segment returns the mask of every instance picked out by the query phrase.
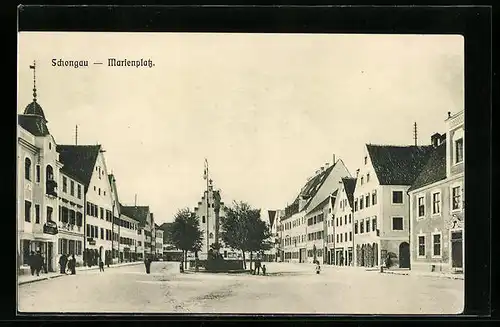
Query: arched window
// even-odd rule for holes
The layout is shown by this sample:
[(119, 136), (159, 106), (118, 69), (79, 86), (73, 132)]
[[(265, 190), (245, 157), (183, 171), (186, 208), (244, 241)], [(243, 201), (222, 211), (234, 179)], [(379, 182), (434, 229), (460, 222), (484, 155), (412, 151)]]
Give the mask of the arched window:
[(27, 180), (31, 180), (31, 160), (29, 158), (25, 158), (25, 177)]
[(52, 166), (48, 165), (46, 168), (46, 179), (47, 181), (51, 181), (55, 179), (54, 178), (53, 170)]

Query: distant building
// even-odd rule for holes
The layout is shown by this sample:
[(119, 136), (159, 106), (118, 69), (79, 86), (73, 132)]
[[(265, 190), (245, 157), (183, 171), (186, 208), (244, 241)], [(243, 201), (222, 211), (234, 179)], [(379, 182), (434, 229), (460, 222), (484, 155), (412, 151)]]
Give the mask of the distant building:
[(399, 146), (366, 144), (364, 151), (363, 164), (358, 172), (354, 194), (354, 243), (356, 247), (354, 260), (357, 266), (373, 267), (385, 263), (387, 256), (390, 256), (392, 265), (403, 268), (410, 268), (409, 207), (409, 199), (407, 192), (428, 160), (433, 150), (432, 146)]
[(464, 200), (464, 112), (463, 110), (446, 119), (447, 129), (445, 134), (436, 133), (431, 138), (434, 151), (419, 175), (409, 190), (411, 227), (411, 269), (432, 272), (456, 272), (463, 273), (464, 265)]
[[(285, 208), (285, 213), (280, 222), (282, 226), (280, 228), (283, 236), (281, 245), (284, 255), (284, 261), (289, 262), (308, 262), (313, 260), (315, 250), (314, 245), (318, 239), (308, 240), (309, 230), (316, 227), (311, 227), (307, 225), (306, 214), (310, 213), (312, 209), (316, 210), (318, 206), (336, 190), (339, 188), (339, 183), (342, 177), (351, 176), (341, 159), (335, 160), (331, 166), (327, 164), (316, 171), (315, 175), (308, 179), (307, 183), (303, 186), (293, 203)], [(324, 225), (321, 225), (322, 234), (318, 233), (316, 237), (320, 237), (319, 242), (324, 236)], [(320, 253), (322, 258), (323, 247), (320, 252), (316, 252), (316, 257)], [(316, 245), (316, 251), (318, 250)]]
[(354, 233), (353, 229), (354, 221), (354, 213), (353, 209), (354, 197), (354, 192), (356, 184), (356, 178), (346, 177), (342, 179), (338, 194), (335, 198), (334, 205), (333, 213), (331, 221), (328, 222), (328, 242), (329, 248), (335, 249), (330, 251), (331, 256), (329, 263), (336, 265), (344, 266), (345, 265), (350, 266), (354, 265), (354, 251), (355, 247), (354, 242)]
[(150, 212), (149, 206), (127, 206), (121, 205), (121, 213), (127, 217), (134, 219), (137, 223), (137, 258), (142, 259), (155, 254), (152, 242), (152, 234), (154, 230), (154, 222), (153, 213)]
[[(221, 201), (221, 191), (213, 189), (212, 181), (209, 181), (208, 190), (205, 191), (203, 196), (194, 209), (195, 214), (199, 221), (203, 237), (201, 250), (198, 256), (200, 260), (206, 260), (208, 252), (213, 244), (218, 243), (222, 246), (218, 251), (227, 259), (235, 259), (242, 255), (241, 254), (225, 246), (220, 236), (220, 223), (221, 217), (225, 217), (225, 207), (224, 202)], [(194, 253), (189, 253), (190, 260), (194, 260)]]
[(163, 231), (156, 223), (155, 225), (155, 236), (156, 234), (155, 241), (155, 245), (156, 257), (159, 258), (163, 258)]

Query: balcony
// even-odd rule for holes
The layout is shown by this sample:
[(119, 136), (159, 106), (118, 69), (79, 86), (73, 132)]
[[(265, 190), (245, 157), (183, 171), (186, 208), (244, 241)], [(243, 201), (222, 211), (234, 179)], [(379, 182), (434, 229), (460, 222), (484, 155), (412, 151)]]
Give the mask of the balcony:
[(54, 180), (47, 180), (46, 185), (46, 195), (53, 196), (53, 197), (57, 197), (57, 182)]

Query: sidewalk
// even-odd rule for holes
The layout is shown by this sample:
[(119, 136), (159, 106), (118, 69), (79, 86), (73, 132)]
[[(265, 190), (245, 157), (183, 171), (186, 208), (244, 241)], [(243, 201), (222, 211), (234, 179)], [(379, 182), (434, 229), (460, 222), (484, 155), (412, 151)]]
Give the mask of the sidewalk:
[[(17, 276), (18, 285), (21, 285), (39, 281), (62, 277), (69, 275), (62, 274), (58, 272), (50, 272), (48, 273), (41, 273), (40, 276), (32, 276), (31, 274), (27, 275), (21, 275)], [(134, 265), (143, 264), (143, 261), (137, 261), (135, 262), (130, 262), (118, 264), (110, 265), (109, 268), (115, 268)], [(100, 268), (97, 265), (92, 267), (77, 267), (75, 272), (82, 272), (90, 270), (96, 270)], [(109, 269), (106, 266), (105, 269)]]
[(444, 278), (453, 279), (464, 280), (464, 275), (462, 274), (443, 273), (435, 272), (421, 272), (408, 270), (404, 271), (390, 270), (384, 270), (383, 274), (384, 273), (389, 274), (403, 275), (416, 276), (431, 277)]

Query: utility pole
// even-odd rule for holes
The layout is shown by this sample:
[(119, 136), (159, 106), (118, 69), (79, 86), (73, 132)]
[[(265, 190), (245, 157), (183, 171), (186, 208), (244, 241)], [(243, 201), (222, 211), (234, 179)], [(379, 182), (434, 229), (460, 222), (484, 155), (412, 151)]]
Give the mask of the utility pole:
[(78, 125), (75, 125), (75, 145), (78, 145)]
[(414, 142), (415, 144), (413, 145), (417, 146), (417, 124), (415, 121), (414, 126)]

